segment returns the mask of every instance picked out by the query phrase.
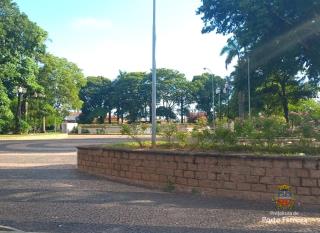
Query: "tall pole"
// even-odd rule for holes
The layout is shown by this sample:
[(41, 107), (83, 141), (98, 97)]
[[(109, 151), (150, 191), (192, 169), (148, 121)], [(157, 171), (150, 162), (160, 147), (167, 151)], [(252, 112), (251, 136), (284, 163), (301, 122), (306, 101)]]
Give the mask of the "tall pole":
[(152, 147), (155, 147), (156, 145), (156, 99), (156, 58), (155, 60), (156, 52), (156, 0), (153, 0), (153, 27), (152, 46)]
[(212, 96), (213, 101), (212, 102), (213, 116), (213, 127), (215, 127), (215, 89), (213, 81), (213, 74), (211, 74), (212, 88), (212, 94), (213, 98)]
[(248, 54), (248, 115), (250, 119), (251, 117), (251, 98), (250, 83), (250, 59)]
[(20, 135), (21, 131), (21, 116), (22, 118), (21, 104), (22, 94), (19, 90), (18, 93), (18, 101), (17, 116), (18, 114), (16, 125), (16, 129), (17, 133), (19, 133)]
[(205, 67), (203, 69), (209, 72), (211, 77), (211, 85), (212, 97), (212, 101), (213, 117), (213, 127), (215, 127), (215, 91), (213, 77), (214, 76), (212, 72), (209, 68)]
[(221, 90), (220, 88), (219, 95), (219, 119), (223, 118), (221, 116)]

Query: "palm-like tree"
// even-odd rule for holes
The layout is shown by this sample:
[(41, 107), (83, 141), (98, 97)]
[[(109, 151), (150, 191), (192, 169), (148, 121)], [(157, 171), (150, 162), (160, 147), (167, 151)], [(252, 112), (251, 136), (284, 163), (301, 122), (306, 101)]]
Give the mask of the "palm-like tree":
[(239, 60), (240, 55), (240, 51), (241, 49), (236, 39), (234, 38), (229, 38), (227, 41), (227, 45), (225, 45), (222, 49), (220, 53), (220, 56), (227, 54), (227, 58), (226, 58), (225, 62), (226, 70), (228, 66), (236, 56)]

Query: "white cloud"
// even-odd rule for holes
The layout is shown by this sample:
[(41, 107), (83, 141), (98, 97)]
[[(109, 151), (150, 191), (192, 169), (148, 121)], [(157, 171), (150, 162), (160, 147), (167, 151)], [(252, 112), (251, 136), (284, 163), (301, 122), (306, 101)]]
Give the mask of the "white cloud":
[(77, 29), (97, 29), (99, 30), (104, 29), (108, 29), (112, 27), (112, 23), (110, 20), (106, 19), (100, 19), (91, 17), (88, 17), (84, 18), (79, 18), (72, 21), (71, 24), (72, 28)]

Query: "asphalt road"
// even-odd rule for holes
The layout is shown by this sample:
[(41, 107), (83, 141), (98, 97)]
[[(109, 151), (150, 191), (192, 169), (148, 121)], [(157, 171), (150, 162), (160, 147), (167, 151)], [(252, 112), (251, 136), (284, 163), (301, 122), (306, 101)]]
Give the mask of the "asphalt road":
[(274, 209), (271, 201), (267, 203), (253, 202), (216, 198), (206, 198), (199, 195), (168, 193), (157, 190), (152, 190), (113, 182), (100, 178), (81, 173), (76, 170), (76, 154), (75, 145), (102, 144), (125, 140), (124, 138), (105, 137), (107, 138), (79, 138), (55, 140), (15, 141), (0, 141), (0, 225), (8, 226), (31, 232), (93, 233), (97, 232), (116, 233), (225, 233), (320, 232), (320, 225), (319, 208), (306, 209), (302, 207), (297, 210), (299, 216), (283, 220), (270, 214)]

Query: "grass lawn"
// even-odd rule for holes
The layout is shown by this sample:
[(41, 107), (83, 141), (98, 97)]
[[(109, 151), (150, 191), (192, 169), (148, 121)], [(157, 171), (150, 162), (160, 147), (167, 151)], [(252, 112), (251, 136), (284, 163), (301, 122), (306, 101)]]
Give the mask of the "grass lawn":
[(37, 140), (54, 139), (60, 139), (67, 138), (68, 136), (68, 134), (58, 133), (37, 133), (33, 134), (25, 134), (19, 135), (15, 134), (5, 135), (0, 135), (0, 140)]

